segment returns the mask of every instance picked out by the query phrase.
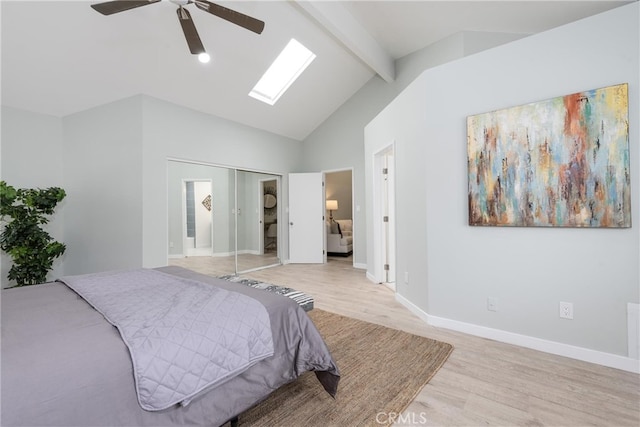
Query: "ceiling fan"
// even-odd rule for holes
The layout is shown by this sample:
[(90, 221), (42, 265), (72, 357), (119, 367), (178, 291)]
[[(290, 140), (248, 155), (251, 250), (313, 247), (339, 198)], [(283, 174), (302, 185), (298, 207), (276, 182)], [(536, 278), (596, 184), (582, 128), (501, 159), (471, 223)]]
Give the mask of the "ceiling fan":
[[(197, 8), (226, 20), (260, 35), (264, 28), (264, 22), (233, 10), (210, 2), (205, 0), (168, 0), (178, 6), (177, 15), (191, 53), (195, 55), (206, 54), (205, 49), (198, 34), (194, 23), (189, 12), (184, 6), (194, 3)], [(103, 15), (109, 15), (158, 2), (162, 0), (116, 0), (91, 5), (92, 8)]]

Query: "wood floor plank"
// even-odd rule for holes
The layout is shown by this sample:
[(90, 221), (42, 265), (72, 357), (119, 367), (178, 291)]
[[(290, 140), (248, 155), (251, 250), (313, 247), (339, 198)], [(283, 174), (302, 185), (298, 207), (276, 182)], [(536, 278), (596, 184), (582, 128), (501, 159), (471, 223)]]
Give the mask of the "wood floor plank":
[[(408, 420), (418, 421), (413, 425), (452, 426), (474, 426), (478, 425), (509, 426), (640, 426), (640, 376), (631, 373), (448, 330), (429, 326), (395, 300), (394, 292), (386, 286), (370, 283), (363, 270), (353, 268), (350, 258), (329, 258), (327, 264), (313, 265), (287, 265), (252, 272), (241, 276), (298, 289), (314, 296), (316, 308), (447, 342), (456, 347), (448, 361), (401, 415), (396, 426), (406, 426)], [(220, 275), (210, 260), (194, 258), (172, 260), (172, 264), (179, 265), (210, 275)]]

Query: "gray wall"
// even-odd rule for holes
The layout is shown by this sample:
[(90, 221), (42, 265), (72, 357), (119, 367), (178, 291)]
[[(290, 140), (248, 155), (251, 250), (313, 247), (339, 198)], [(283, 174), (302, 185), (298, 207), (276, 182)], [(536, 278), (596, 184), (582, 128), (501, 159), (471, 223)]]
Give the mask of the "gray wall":
[[(56, 186), (64, 188), (64, 173), (62, 143), (62, 124), (59, 118), (20, 110), (3, 106), (1, 112), (2, 116), (0, 161), (2, 177), (8, 184), (17, 188), (46, 188)], [(59, 204), (54, 214), (49, 217), (50, 223), (43, 227), (55, 240), (64, 242), (64, 216), (68, 199)], [(10, 285), (6, 277), (11, 266), (10, 258), (2, 252), (0, 267), (0, 272), (2, 288)], [(67, 253), (54, 262), (53, 269), (48, 277), (52, 279), (61, 275), (64, 261), (69, 257)]]
[[(638, 197), (640, 181), (639, 168), (639, 21), (638, 2), (612, 11), (427, 70), (365, 128), (365, 165), (379, 148), (392, 141), (396, 142), (397, 277), (409, 271), (410, 282), (397, 282), (398, 294), (416, 308), (431, 316), (622, 356), (627, 356), (626, 304), (639, 302), (639, 240), (637, 225), (629, 229), (593, 229), (468, 227), (467, 211), (466, 116), (628, 81), (633, 222), (639, 221)], [(573, 302), (575, 319), (570, 321), (558, 318), (559, 301)], [(498, 298), (498, 312), (488, 312), (486, 306), (487, 297)], [(367, 210), (371, 210), (372, 184), (367, 181)], [(373, 251), (369, 242), (367, 252)]]
[(63, 118), (63, 145), (64, 187), (68, 195), (67, 208), (64, 215), (65, 231), (65, 242), (69, 248), (64, 268), (65, 274), (75, 274), (109, 270), (141, 267), (142, 259), (142, 212), (141, 207), (143, 170), (140, 166), (142, 162), (142, 110), (140, 97), (133, 97), (92, 109)]

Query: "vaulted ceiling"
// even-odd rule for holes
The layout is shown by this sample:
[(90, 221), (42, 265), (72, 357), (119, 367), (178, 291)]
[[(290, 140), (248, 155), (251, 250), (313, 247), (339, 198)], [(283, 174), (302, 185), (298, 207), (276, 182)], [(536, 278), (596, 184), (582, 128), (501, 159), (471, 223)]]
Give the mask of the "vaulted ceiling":
[[(482, 31), (533, 34), (626, 4), (632, 1), (227, 1), (217, 3), (266, 22), (263, 33), (258, 35), (200, 10), (192, 4), (187, 5), (205, 48), (212, 57), (211, 63), (202, 64), (190, 53), (176, 15), (177, 4), (167, 0), (105, 17), (92, 9), (88, 1), (1, 1), (2, 105), (57, 116), (63, 116), (138, 94), (144, 94), (301, 141), (376, 74), (386, 81), (393, 81), (395, 60), (460, 31)], [(318, 57), (274, 107), (264, 104), (246, 95), (290, 38), (295, 38), (313, 51)]]

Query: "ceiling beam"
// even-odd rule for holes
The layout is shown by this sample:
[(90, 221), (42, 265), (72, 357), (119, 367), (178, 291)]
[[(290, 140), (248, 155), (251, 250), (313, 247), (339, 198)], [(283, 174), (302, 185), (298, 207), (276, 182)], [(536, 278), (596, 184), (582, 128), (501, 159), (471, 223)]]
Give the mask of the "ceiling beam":
[(295, 0), (297, 4), (368, 66), (388, 83), (395, 80), (395, 61), (341, 3), (336, 1), (319, 1)]

